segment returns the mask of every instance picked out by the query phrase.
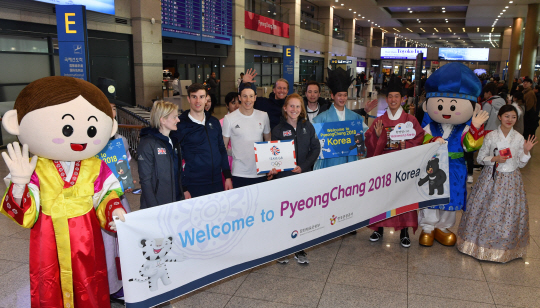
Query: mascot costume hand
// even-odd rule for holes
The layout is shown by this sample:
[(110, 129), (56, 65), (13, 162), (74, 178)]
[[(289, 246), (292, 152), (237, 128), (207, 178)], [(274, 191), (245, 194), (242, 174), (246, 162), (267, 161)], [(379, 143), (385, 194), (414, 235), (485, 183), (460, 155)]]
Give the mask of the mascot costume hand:
[(483, 126), (488, 117), (488, 113), (481, 110), (481, 106), (476, 102), (481, 90), (481, 84), (477, 76), (466, 66), (460, 63), (450, 63), (441, 67), (428, 78), (425, 85), (427, 102), (422, 106), (425, 112), (424, 125), (425, 136), (424, 143), (433, 142), (448, 143), (449, 159), (450, 203), (432, 208), (421, 210), (419, 214), (419, 222), (422, 228), (419, 243), (424, 246), (432, 246), (434, 239), (446, 246), (453, 246), (456, 242), (456, 236), (448, 229), (454, 226), (456, 217), (456, 211), (462, 210), (466, 203), (466, 187), (467, 173), (464, 152), (471, 152), (479, 149), (482, 145), (484, 133)]
[[(99, 153), (118, 129), (108, 99), (98, 88), (88, 82), (72, 77), (43, 77), (31, 83), (23, 89), (17, 98), (13, 109), (6, 113), (2, 122), (7, 132), (17, 136), (23, 145), (22, 150), (17, 142), (8, 145), (8, 153), (2, 155), (11, 173), (5, 179), (8, 188), (3, 198), (0, 211), (16, 223), (26, 228), (31, 228), (30, 249), (31, 307), (110, 307), (106, 262), (100, 228), (115, 232), (116, 226), (112, 216), (117, 216), (123, 221), (125, 212), (119, 199), (122, 194), (120, 184), (106, 164), (93, 156)], [(30, 161), (28, 152), (35, 154)]]

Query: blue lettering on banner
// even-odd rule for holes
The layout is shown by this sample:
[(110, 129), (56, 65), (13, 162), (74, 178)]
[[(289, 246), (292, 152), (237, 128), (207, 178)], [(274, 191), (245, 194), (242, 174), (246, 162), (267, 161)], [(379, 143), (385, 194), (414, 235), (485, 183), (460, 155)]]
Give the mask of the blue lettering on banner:
[(63, 76), (78, 78), (84, 80), (88, 80), (87, 59), (88, 59), (87, 40), (86, 13), (85, 7), (81, 5), (56, 5), (57, 26), (59, 53), (60, 75)]
[[(195, 241), (202, 244), (205, 240), (209, 240), (212, 238), (218, 238), (222, 234), (227, 234), (238, 231), (244, 229), (245, 226), (249, 227), (253, 226), (254, 222), (254, 216), (248, 216), (245, 220), (242, 218), (229, 222), (224, 222), (221, 226), (215, 225), (210, 228), (209, 224), (206, 223), (205, 230), (201, 230), (195, 231), (195, 227), (191, 229), (191, 232), (186, 230), (184, 234), (180, 233), (179, 234), (182, 246), (183, 247), (196, 245)], [(273, 218), (273, 211), (272, 216)]]

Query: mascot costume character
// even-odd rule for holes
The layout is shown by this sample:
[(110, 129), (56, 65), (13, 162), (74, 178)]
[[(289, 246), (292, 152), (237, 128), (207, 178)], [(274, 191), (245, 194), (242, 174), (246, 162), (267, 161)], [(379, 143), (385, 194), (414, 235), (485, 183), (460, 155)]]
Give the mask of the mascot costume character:
[[(93, 156), (100, 152), (117, 130), (117, 123), (113, 118), (110, 104), (103, 92), (89, 82), (69, 77), (44, 77), (31, 83), (23, 89), (17, 98), (14, 107), (4, 115), (2, 123), (6, 131), (17, 136), (23, 145), (22, 150), (17, 142), (7, 145), (8, 154), (1, 153), (11, 173), (5, 179), (8, 188), (3, 198), (0, 211), (16, 223), (26, 228), (31, 228), (30, 245), (30, 274), (31, 304), (32, 308), (57, 307), (110, 307), (107, 271), (101, 228), (110, 231), (116, 231), (113, 215), (124, 221), (125, 212), (119, 199), (122, 194), (120, 184), (106, 164)], [(29, 152), (37, 155), (29, 159)]]
[(448, 143), (449, 159), (450, 203), (443, 205), (421, 210), (419, 214), (419, 220), (422, 230), (419, 240), (420, 245), (432, 247), (434, 239), (445, 246), (453, 246), (456, 242), (456, 235), (449, 230), (455, 224), (456, 212), (463, 209), (466, 203), (466, 189), (467, 171), (464, 156), (464, 151), (471, 152), (479, 149), (482, 145), (484, 133), (484, 124), (489, 116), (487, 112), (480, 111), (481, 107), (476, 101), (481, 91), (481, 84), (477, 76), (466, 66), (460, 63), (451, 63), (443, 66), (433, 73), (427, 80), (425, 86), (427, 102), (422, 106), (427, 115), (423, 121), (428, 124), (424, 127), (425, 134), (424, 143), (433, 142)]

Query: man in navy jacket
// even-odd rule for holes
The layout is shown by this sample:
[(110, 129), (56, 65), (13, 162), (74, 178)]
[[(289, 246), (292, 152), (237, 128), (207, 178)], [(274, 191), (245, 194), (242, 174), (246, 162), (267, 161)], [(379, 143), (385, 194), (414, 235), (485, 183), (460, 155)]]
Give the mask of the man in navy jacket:
[[(181, 121), (177, 124), (178, 130), (170, 133), (174, 143), (179, 143), (185, 163), (182, 175), (182, 181), (184, 193), (186, 199), (232, 189), (231, 173), (226, 150), (223, 140), (221, 126), (219, 121), (204, 110), (207, 92), (204, 86), (196, 83), (191, 85), (188, 89), (188, 101), (190, 105), (190, 110), (183, 112), (179, 117)], [(225, 177), (225, 182), (222, 181), (222, 172)]]

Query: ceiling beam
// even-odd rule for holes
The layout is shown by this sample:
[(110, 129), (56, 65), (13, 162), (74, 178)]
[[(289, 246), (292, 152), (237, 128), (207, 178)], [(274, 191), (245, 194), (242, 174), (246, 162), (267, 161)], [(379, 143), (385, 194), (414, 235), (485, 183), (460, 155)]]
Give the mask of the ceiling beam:
[(377, 6), (382, 7), (400, 7), (431, 6), (461, 6), (469, 4), (469, 0), (439, 0), (435, 1), (431, 0), (377, 0)]
[(402, 19), (428, 19), (426, 18), (432, 19), (436, 18), (445, 19), (466, 19), (466, 12), (449, 12), (445, 13), (439, 12), (423, 12), (403, 13), (399, 13), (391, 13), (391, 18)]
[(465, 22), (461, 22), (447, 23), (444, 22), (440, 23), (427, 23), (421, 22), (423, 23), (411, 22), (406, 22), (408, 23), (403, 23), (403, 27), (407, 28), (416, 27), (414, 28), (419, 28), (421, 27), (425, 29), (427, 27), (446, 28), (450, 27), (451, 28), (456, 28), (456, 30), (463, 30), (460, 28), (465, 27)]

